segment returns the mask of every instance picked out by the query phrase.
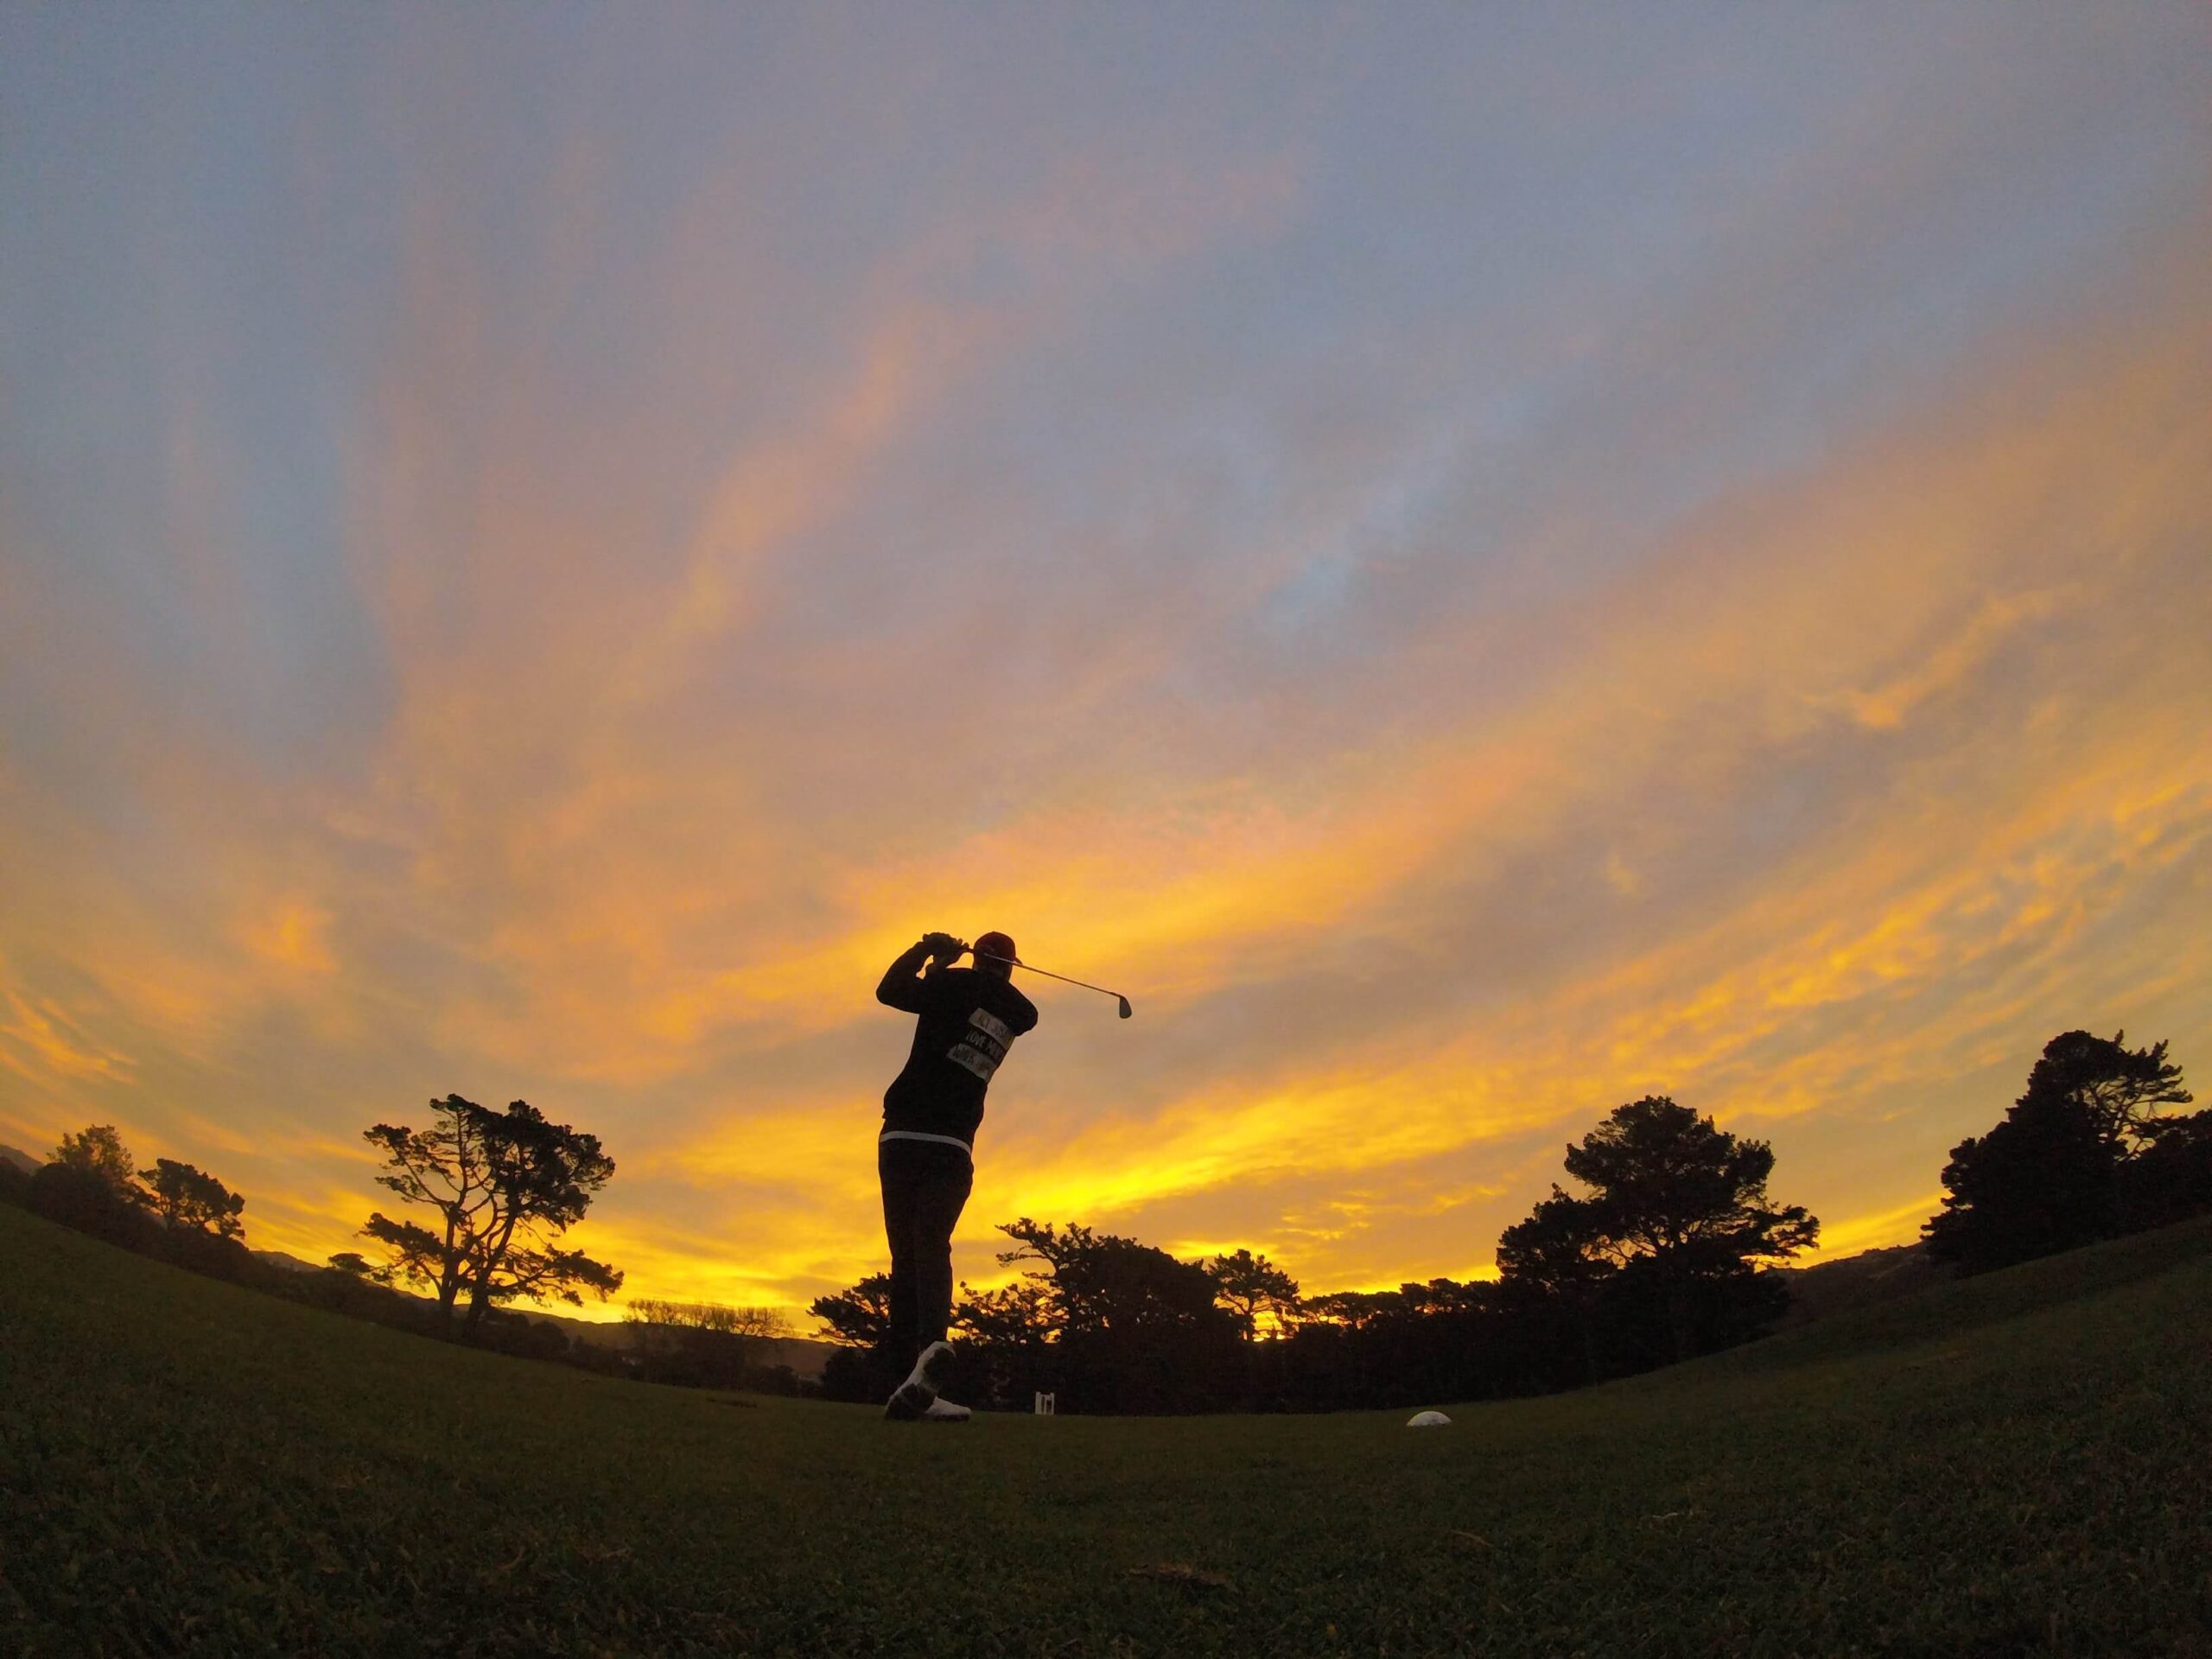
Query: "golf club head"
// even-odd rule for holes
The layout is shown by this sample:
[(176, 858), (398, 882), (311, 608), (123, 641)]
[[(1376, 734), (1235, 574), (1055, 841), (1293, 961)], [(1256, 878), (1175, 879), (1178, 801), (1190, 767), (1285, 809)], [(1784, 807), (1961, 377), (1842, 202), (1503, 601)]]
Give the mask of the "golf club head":
[(1128, 1020), (1133, 1017), (1133, 1009), (1128, 998), (1123, 995), (1117, 997), (1119, 1017), (1123, 1020)]

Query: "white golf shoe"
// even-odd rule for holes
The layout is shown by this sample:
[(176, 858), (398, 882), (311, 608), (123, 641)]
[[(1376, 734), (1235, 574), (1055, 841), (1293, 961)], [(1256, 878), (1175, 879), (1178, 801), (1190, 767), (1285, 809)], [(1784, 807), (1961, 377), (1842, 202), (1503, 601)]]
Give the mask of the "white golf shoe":
[(954, 1354), (950, 1344), (939, 1339), (924, 1349), (909, 1376), (893, 1395), (885, 1408), (885, 1417), (893, 1420), (914, 1420), (928, 1414), (948, 1374)]
[(950, 1422), (967, 1422), (971, 1415), (970, 1409), (940, 1397), (934, 1400), (922, 1414), (924, 1421)]

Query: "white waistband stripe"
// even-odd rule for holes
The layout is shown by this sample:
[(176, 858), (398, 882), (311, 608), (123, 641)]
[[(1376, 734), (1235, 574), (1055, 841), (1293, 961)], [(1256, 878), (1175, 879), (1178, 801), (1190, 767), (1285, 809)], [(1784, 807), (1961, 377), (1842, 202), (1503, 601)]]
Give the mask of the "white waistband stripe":
[(879, 1137), (879, 1143), (893, 1141), (910, 1141), (946, 1145), (957, 1147), (972, 1158), (972, 1149), (969, 1142), (952, 1136), (923, 1132), (892, 1129), (883, 1131)]

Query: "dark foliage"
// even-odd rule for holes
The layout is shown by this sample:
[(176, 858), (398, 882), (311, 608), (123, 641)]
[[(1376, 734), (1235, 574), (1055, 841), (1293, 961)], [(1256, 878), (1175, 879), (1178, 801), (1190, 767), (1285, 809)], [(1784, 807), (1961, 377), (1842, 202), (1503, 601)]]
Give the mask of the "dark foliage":
[(65, 1133), (51, 1161), (91, 1183), (106, 1187), (118, 1202), (137, 1204), (143, 1196), (137, 1185), (135, 1163), (113, 1125), (92, 1125), (76, 1135)]
[(900, 1359), (889, 1352), (891, 1281), (887, 1273), (868, 1274), (841, 1294), (816, 1298), (807, 1310), (823, 1325), (823, 1334), (842, 1345), (825, 1360), (820, 1386), (826, 1398), (850, 1402), (879, 1402), (885, 1399), (902, 1377), (912, 1356)]
[(962, 1303), (955, 1317), (1007, 1403), (1020, 1403), (1036, 1389), (1053, 1391), (1067, 1410), (1167, 1414), (1225, 1408), (1242, 1391), (1240, 1320), (1217, 1300), (1221, 1286), (1203, 1264), (1183, 1262), (1154, 1247), (1072, 1224), (1064, 1229), (1024, 1217), (999, 1228), (1020, 1247), (999, 1255), (1002, 1266), (1030, 1265), (1022, 1285)]
[(560, 1325), (497, 1306), (487, 1307), (473, 1328), (449, 1322), (436, 1301), (396, 1287), (394, 1270), (353, 1251), (340, 1252), (319, 1272), (276, 1265), (245, 1248), (238, 1219), (245, 1201), (205, 1173), (163, 1158), (145, 1173), (145, 1185), (132, 1179), (130, 1156), (111, 1126), (92, 1126), (82, 1135), (64, 1137), (61, 1155), (30, 1173), (0, 1160), (0, 1198), (70, 1228), (205, 1276), (219, 1279), (277, 1298), (427, 1337), (454, 1339), (520, 1357), (560, 1362), (613, 1376), (682, 1384), (788, 1395), (811, 1392), (811, 1385), (760, 1347), (760, 1338), (785, 1334), (779, 1317), (764, 1310), (640, 1304), (699, 1328), (710, 1346), (723, 1338), (743, 1346), (743, 1360), (733, 1365), (724, 1353), (674, 1359), (572, 1338)]
[(861, 1348), (874, 1348), (882, 1345), (889, 1335), (891, 1286), (888, 1274), (880, 1273), (866, 1276), (842, 1294), (816, 1298), (807, 1310), (824, 1325), (827, 1335), (835, 1342)]
[(790, 1333), (786, 1321), (774, 1309), (643, 1300), (631, 1303), (624, 1325), (631, 1344), (624, 1358), (630, 1371), (642, 1380), (682, 1386), (787, 1394), (798, 1392), (795, 1372), (772, 1359), (774, 1339)]
[(498, 1308), (488, 1310), (475, 1335), (475, 1344), (521, 1357), (558, 1361), (569, 1357), (572, 1345), (569, 1337), (559, 1327), (515, 1311)]
[[(1163, 1414), (1223, 1409), (1249, 1401), (1253, 1369), (1245, 1357), (1243, 1338), (1247, 1309), (1224, 1302), (1224, 1285), (1213, 1263), (1187, 1262), (1131, 1239), (1023, 1218), (1000, 1228), (1019, 1247), (1001, 1254), (1001, 1262), (1029, 1269), (1009, 1285), (979, 1291), (964, 1285), (953, 1322), (959, 1357), (952, 1392), (985, 1407), (1027, 1410), (1036, 1390), (1053, 1392), (1063, 1411)], [(833, 1338), (846, 1344), (825, 1366), (822, 1389), (832, 1399), (880, 1400), (904, 1372), (880, 1346), (887, 1322), (887, 1281), (874, 1274), (838, 1296), (818, 1299), (810, 1308)], [(1230, 1264), (1236, 1288), (1294, 1300), (1297, 1287), (1258, 1257)]]
[(29, 1178), (25, 1204), (34, 1211), (77, 1230), (145, 1254), (161, 1255), (165, 1230), (138, 1200), (135, 1189), (123, 1186), (81, 1164), (56, 1160), (44, 1165)]
[(373, 1212), (361, 1231), (385, 1247), (391, 1274), (429, 1290), (448, 1325), (461, 1298), (467, 1298), (464, 1329), (474, 1331), (494, 1305), (519, 1298), (552, 1297), (579, 1306), (587, 1290), (603, 1300), (622, 1285), (622, 1273), (556, 1242), (582, 1217), (615, 1171), (595, 1136), (550, 1121), (524, 1100), (499, 1113), (454, 1095), (430, 1103), (432, 1126), (425, 1130), (378, 1123), (364, 1135), (385, 1157), (385, 1171), (375, 1179), (403, 1199), (432, 1212), (432, 1225)]
[(2212, 1109), (2188, 1115), (2150, 1120), (2139, 1128), (2140, 1147), (2123, 1165), (2120, 1174), (2119, 1217), (2122, 1231), (2133, 1232), (2160, 1227), (2212, 1210)]
[(1333, 1294), (1309, 1300), (1306, 1319), (1282, 1343), (1257, 1344), (1254, 1356), (1262, 1363), (1258, 1402), (1263, 1408), (1311, 1410), (1378, 1408), (1536, 1392), (1556, 1384), (1542, 1367), (1532, 1365), (1525, 1344), (1531, 1329), (1497, 1286), (1440, 1279), (1387, 1292)]
[(961, 1349), (961, 1380), (971, 1400), (1021, 1409), (1038, 1389), (1053, 1389), (1061, 1373), (1060, 1355), (1054, 1351), (1058, 1332), (1048, 1289), (1035, 1279), (1026, 1276), (1008, 1285), (969, 1294), (956, 1311)]
[(1565, 1154), (1567, 1173), (1592, 1190), (1580, 1198), (1555, 1187), (1529, 1217), (1502, 1234), (1497, 1256), (1503, 1281), (1560, 1336), (1571, 1335), (1586, 1381), (1610, 1370), (1633, 1370), (1733, 1344), (1762, 1332), (1787, 1306), (1787, 1294), (1758, 1268), (1787, 1260), (1817, 1240), (1819, 1223), (1801, 1206), (1771, 1205), (1765, 1190), (1776, 1160), (1768, 1142), (1740, 1139), (1665, 1096), (1648, 1096), (1622, 1106)]
[(1289, 1274), (1247, 1248), (1217, 1255), (1203, 1265), (1216, 1284), (1216, 1300), (1236, 1319), (1241, 1333), (1248, 1342), (1256, 1339), (1263, 1325), (1280, 1333), (1294, 1325), (1303, 1309), (1300, 1287)]
[(887, 1399), (906, 1373), (906, 1364), (896, 1361), (881, 1347), (840, 1347), (826, 1357), (820, 1379), (820, 1392), (825, 1399), (850, 1403), (880, 1403)]
[(1599, 1350), (1599, 1302), (1617, 1268), (1599, 1249), (1599, 1228), (1589, 1201), (1572, 1197), (1554, 1185), (1549, 1197), (1539, 1202), (1529, 1217), (1503, 1230), (1496, 1253), (1499, 1271), (1523, 1317), (1542, 1327), (1549, 1346), (1571, 1345), (1580, 1363), (1580, 1381), (1595, 1382), (1601, 1374)]
[(2192, 1101), (2164, 1042), (2130, 1051), (2120, 1032), (2109, 1039), (2074, 1030), (2053, 1038), (2031, 1071), (2025, 1090), (1992, 1130), (1956, 1145), (1942, 1173), (1944, 1207), (1923, 1230), (1929, 1254), (1967, 1274), (1984, 1272), (2200, 1212), (2212, 1205), (2212, 1133), (2204, 1127), (2205, 1114), (2177, 1118), (2158, 1116), (2157, 1108)]
[[(1649, 1098), (1620, 1108), (1567, 1155), (1569, 1171), (1593, 1189), (1581, 1198), (1557, 1189), (1500, 1240), (1501, 1281), (1476, 1285), (1440, 1279), (1385, 1292), (1341, 1292), (1306, 1299), (1288, 1274), (1246, 1249), (1192, 1263), (1129, 1238), (1023, 1218), (1000, 1228), (1017, 1245), (998, 1259), (1027, 1270), (1011, 1284), (980, 1291), (966, 1286), (955, 1312), (959, 1398), (981, 1405), (1025, 1410), (1037, 1390), (1053, 1392), (1065, 1412), (1162, 1414), (1216, 1410), (1323, 1410), (1523, 1395), (1567, 1388), (1732, 1345), (1764, 1332), (1789, 1305), (1780, 1275), (1761, 1270), (1809, 1245), (1819, 1225), (1802, 1207), (1769, 1204), (1764, 1188), (1775, 1160), (1765, 1142), (1740, 1140), (1668, 1099)], [(880, 1274), (811, 1308), (847, 1349), (832, 1357), (823, 1385), (833, 1399), (881, 1400), (900, 1374), (879, 1350), (886, 1287)]]
[(126, 1185), (115, 1179), (113, 1168), (58, 1159), (38, 1168), (17, 1190), (24, 1207), (76, 1230), (198, 1273), (237, 1282), (252, 1284), (262, 1269), (234, 1231), (228, 1234), (192, 1224), (169, 1222), (149, 1205), (147, 1193), (134, 1183)]
[(1641, 1370), (1738, 1344), (1764, 1332), (1787, 1306), (1788, 1291), (1762, 1264), (1785, 1260), (1813, 1242), (1819, 1224), (1801, 1207), (1772, 1205), (1764, 1192), (1774, 1155), (1765, 1142), (1740, 1140), (1669, 1099), (1652, 1096), (1623, 1106), (1567, 1154), (1567, 1170), (1592, 1190), (1582, 1198), (1557, 1188), (1500, 1237), (1498, 1282), (1467, 1285), (1444, 1279), (1380, 1293), (1338, 1293), (1309, 1300), (1305, 1318), (1283, 1344), (1259, 1345), (1265, 1355), (1252, 1381), (1257, 1404), (1295, 1409), (1399, 1406), (1440, 1400), (1490, 1398), (1548, 1391)]
[(227, 1239), (243, 1239), (245, 1198), (231, 1192), (219, 1179), (190, 1165), (160, 1157), (153, 1168), (138, 1173), (145, 1188), (145, 1203), (172, 1229), (199, 1232)]

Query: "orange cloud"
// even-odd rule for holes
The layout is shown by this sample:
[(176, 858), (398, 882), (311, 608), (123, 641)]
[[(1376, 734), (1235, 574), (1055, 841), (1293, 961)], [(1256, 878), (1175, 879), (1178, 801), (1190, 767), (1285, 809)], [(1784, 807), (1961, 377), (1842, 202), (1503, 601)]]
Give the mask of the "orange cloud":
[(126, 1055), (106, 1048), (90, 1037), (58, 1006), (7, 988), (5, 992), (11, 1015), (0, 1019), (0, 1061), (33, 1082), (54, 1074), (68, 1078), (128, 1079), (132, 1063)]
[(327, 937), (332, 918), (329, 912), (299, 900), (286, 900), (264, 917), (249, 924), (245, 935), (253, 950), (280, 967), (313, 975), (328, 975), (339, 967)]

